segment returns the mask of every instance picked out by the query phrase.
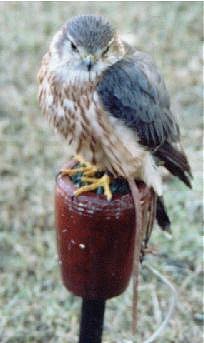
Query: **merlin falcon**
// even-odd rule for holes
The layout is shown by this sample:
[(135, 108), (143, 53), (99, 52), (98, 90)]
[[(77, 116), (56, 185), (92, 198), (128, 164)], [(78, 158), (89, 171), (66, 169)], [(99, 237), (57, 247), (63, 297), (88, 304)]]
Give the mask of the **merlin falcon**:
[[(81, 160), (86, 161), (84, 169), (88, 185), (82, 187), (77, 190), (76, 195), (88, 190), (92, 190), (100, 185), (104, 187), (104, 193), (110, 200), (112, 195), (109, 187), (110, 175), (114, 177), (120, 176), (130, 180), (142, 180), (148, 187), (152, 187), (157, 195), (157, 221), (163, 229), (170, 224), (165, 208), (162, 195), (161, 165), (191, 188), (191, 170), (185, 154), (181, 147), (179, 128), (175, 118), (171, 111), (168, 93), (164, 82), (157, 68), (149, 55), (133, 48), (123, 41), (119, 34), (105, 18), (98, 16), (86, 15), (75, 17), (67, 23), (55, 34), (48, 51), (43, 58), (38, 75), (39, 85), (39, 101), (42, 111), (70, 146), (74, 155), (80, 155)], [(96, 170), (106, 171), (99, 181), (93, 177)], [(73, 171), (66, 170), (68, 174)]]

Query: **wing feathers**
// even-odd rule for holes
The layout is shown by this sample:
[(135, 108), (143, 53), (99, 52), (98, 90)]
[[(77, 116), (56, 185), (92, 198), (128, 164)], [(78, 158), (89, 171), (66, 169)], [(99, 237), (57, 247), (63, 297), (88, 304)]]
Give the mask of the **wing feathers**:
[(156, 67), (152, 63), (150, 58), (143, 54), (137, 53), (131, 57), (119, 61), (107, 69), (104, 73), (102, 78), (97, 86), (97, 91), (105, 110), (112, 116), (116, 117), (120, 120), (128, 127), (135, 131), (140, 143), (151, 151), (154, 156), (161, 160), (166, 168), (174, 175), (178, 177), (189, 187), (191, 187), (190, 176), (191, 178), (191, 171), (185, 153), (174, 148), (173, 143), (178, 142), (180, 138), (179, 128), (174, 116), (171, 112), (168, 94), (164, 83)]
[(154, 153), (154, 155), (164, 162), (164, 166), (174, 175), (178, 177), (181, 180), (190, 188), (192, 187), (190, 178), (192, 178), (192, 176), (191, 169), (186, 156), (183, 152), (178, 150), (169, 143), (165, 142), (164, 144), (157, 149)]
[(147, 76), (134, 59), (128, 59), (119, 61), (105, 71), (97, 87), (97, 91), (107, 112), (123, 121), (125, 125), (135, 130), (140, 141), (143, 145), (153, 149), (161, 144), (168, 139), (172, 140), (179, 135), (175, 122), (175, 120), (167, 105), (167, 107), (162, 106), (157, 88), (150, 81)]

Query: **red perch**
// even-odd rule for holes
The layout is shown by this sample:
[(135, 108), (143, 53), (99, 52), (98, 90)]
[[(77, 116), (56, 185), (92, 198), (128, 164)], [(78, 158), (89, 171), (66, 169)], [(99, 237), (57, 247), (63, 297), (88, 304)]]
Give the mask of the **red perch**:
[[(58, 251), (63, 281), (65, 287), (76, 295), (90, 300), (99, 299), (105, 300), (120, 294), (126, 289), (133, 269), (135, 234), (135, 211), (132, 197), (130, 193), (123, 195), (115, 194), (111, 201), (106, 200), (105, 195), (98, 195), (94, 192), (88, 192), (75, 198), (73, 193), (76, 188), (68, 176), (58, 175), (57, 180), (55, 202)], [(142, 196), (141, 201), (143, 213), (143, 226), (145, 217), (146, 224), (151, 211), (149, 211), (154, 197), (152, 190), (147, 189), (142, 182), (137, 185)]]

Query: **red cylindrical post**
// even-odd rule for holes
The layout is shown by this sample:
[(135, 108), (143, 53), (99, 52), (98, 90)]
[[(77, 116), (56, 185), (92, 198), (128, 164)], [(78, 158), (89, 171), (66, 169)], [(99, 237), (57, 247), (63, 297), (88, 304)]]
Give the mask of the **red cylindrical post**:
[[(68, 176), (59, 175), (57, 178), (56, 193), (55, 199), (56, 203), (56, 219), (58, 251), (63, 281), (66, 288), (73, 293), (86, 299), (107, 299), (118, 295), (124, 291), (128, 284), (132, 272), (133, 266), (135, 235), (135, 211), (132, 197), (130, 193), (123, 195), (114, 195), (112, 200), (108, 201), (104, 195), (98, 195), (93, 192), (88, 192), (75, 198), (74, 193), (75, 187)], [(150, 201), (152, 194), (151, 190), (146, 191), (146, 188), (143, 183), (138, 183), (139, 191), (144, 195), (142, 203), (144, 213), (145, 204)]]

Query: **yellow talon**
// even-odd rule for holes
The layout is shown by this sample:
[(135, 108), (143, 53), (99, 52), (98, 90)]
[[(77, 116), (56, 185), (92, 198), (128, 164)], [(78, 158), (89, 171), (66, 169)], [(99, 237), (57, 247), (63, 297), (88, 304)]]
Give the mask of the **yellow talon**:
[(84, 175), (88, 177), (89, 176), (90, 176), (94, 175), (97, 171), (98, 170), (96, 166), (90, 166), (86, 168), (88, 169), (84, 171)]
[(101, 179), (87, 177), (83, 177), (82, 180), (83, 181), (89, 182), (92, 184), (84, 186), (82, 186), (73, 193), (77, 196), (84, 192), (89, 191), (95, 190), (99, 187), (103, 187), (104, 189), (104, 193), (107, 198), (107, 200), (111, 200), (112, 198), (112, 193), (110, 189), (110, 177), (107, 175), (105, 175), (100, 178)]
[(83, 175), (89, 176), (94, 175), (97, 170), (98, 169), (94, 166), (86, 166), (84, 167), (80, 167), (69, 169), (63, 169), (60, 171), (62, 175), (65, 175), (72, 176), (79, 172), (81, 172), (85, 174)]
[(63, 169), (60, 171), (62, 175), (74, 176), (77, 173), (83, 173), (81, 180), (91, 184), (83, 186), (77, 189), (74, 193), (77, 196), (84, 192), (89, 191), (95, 190), (99, 187), (103, 187), (105, 196), (106, 196), (108, 200), (112, 200), (112, 193), (110, 189), (110, 177), (106, 174), (99, 178), (94, 177), (95, 173), (98, 171), (97, 167), (88, 162), (83, 159), (83, 157), (77, 155), (75, 158), (76, 161), (84, 165), (85, 166), (82, 166), (70, 169)]
[(78, 163), (80, 163), (84, 165), (83, 167), (79, 167), (68, 169), (63, 169), (60, 171), (62, 175), (74, 176), (76, 173), (80, 172), (84, 174), (86, 176), (91, 176), (95, 174), (96, 171), (97, 173), (97, 167), (92, 165), (88, 162), (84, 160), (82, 156), (78, 155), (74, 158)]
[(107, 200), (111, 200), (112, 198), (112, 193), (110, 189), (110, 177), (107, 175), (105, 175), (101, 178), (103, 178), (104, 186), (104, 194), (106, 195), (107, 199)]
[(82, 179), (82, 181), (93, 183), (95, 183), (99, 181), (101, 179), (93, 177), (83, 176)]

